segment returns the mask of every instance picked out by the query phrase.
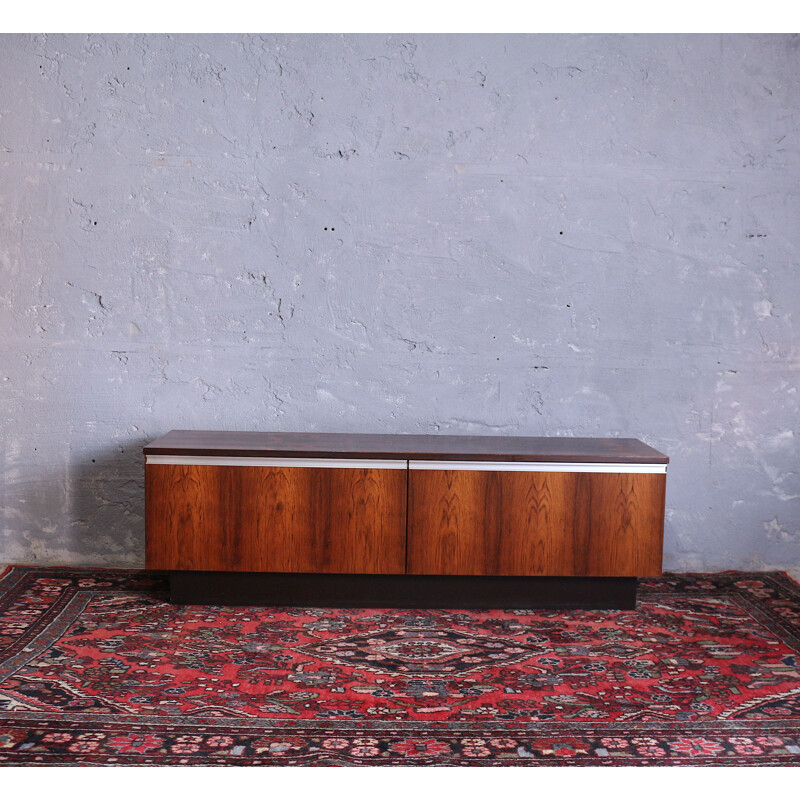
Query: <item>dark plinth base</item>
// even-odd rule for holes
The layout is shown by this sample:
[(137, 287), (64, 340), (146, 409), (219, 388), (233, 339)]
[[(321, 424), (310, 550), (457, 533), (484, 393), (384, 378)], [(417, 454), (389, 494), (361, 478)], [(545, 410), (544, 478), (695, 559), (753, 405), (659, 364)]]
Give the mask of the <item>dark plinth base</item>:
[(635, 609), (637, 578), (477, 576), (387, 575), (172, 571), (170, 599), (178, 604), (338, 607), (347, 608), (466, 608)]

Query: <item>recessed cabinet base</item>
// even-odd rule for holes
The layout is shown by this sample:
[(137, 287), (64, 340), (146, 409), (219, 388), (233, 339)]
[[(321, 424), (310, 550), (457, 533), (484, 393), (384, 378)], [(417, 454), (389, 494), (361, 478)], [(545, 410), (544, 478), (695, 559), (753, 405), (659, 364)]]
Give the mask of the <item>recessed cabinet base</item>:
[(637, 578), (597, 578), (502, 576), (355, 575), (335, 574), (210, 572), (172, 571), (170, 575), (170, 600), (177, 604), (195, 604), (317, 607), (322, 608), (468, 608), (635, 609)]

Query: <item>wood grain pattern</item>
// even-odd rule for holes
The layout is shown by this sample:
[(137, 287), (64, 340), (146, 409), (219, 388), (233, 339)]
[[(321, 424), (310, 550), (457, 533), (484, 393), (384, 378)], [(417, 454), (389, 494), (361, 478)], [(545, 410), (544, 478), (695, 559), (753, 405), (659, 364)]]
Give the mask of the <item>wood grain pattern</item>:
[(145, 455), (318, 457), (323, 458), (376, 458), (444, 460), (592, 462), (609, 463), (668, 463), (668, 457), (636, 439), (624, 438), (534, 437), (309, 433), (275, 432), (194, 431), (174, 430), (144, 447)]
[(659, 575), (661, 570), (665, 475), (643, 474), (544, 473), (439, 470), (410, 471), (409, 482), (409, 507), (408, 572), (412, 574), (480, 575), (629, 576)]
[(146, 566), (151, 569), (339, 573), (403, 573), (405, 564), (406, 509), (406, 474), (405, 470), (308, 468), (297, 467), (281, 468), (180, 465), (146, 465)]
[(661, 576), (665, 506), (666, 475), (616, 474), (590, 474), (590, 492), (589, 545), (587, 549), (587, 575), (604, 576)]

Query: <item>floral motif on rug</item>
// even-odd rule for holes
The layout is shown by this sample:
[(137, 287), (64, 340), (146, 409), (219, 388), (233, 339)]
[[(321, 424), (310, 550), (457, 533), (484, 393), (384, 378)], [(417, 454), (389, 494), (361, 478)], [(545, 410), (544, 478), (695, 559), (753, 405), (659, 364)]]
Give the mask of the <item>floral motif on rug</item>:
[(800, 765), (800, 587), (782, 573), (673, 574), (640, 581), (637, 609), (624, 611), (335, 609), (171, 605), (164, 576), (143, 571), (12, 567), (0, 579), (0, 763), (34, 764), (417, 765)]

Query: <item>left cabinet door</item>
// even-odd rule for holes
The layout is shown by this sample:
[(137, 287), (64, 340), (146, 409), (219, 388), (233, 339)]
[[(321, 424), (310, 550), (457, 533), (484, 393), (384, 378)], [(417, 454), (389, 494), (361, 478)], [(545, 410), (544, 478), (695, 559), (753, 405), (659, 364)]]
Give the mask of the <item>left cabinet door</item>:
[(390, 468), (372, 466), (361, 461), (357, 467), (257, 466), (147, 463), (146, 468), (146, 566), (151, 569), (180, 570), (397, 574), (405, 571), (407, 474), (404, 462), (390, 462)]

